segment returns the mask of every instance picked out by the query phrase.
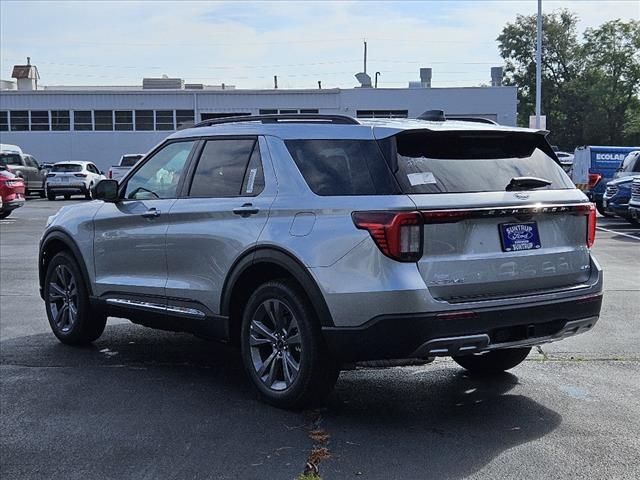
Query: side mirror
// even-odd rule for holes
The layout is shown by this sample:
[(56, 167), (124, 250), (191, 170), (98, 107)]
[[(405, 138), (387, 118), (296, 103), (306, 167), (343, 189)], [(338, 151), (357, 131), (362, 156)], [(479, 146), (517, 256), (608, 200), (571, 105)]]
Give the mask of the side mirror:
[(93, 188), (93, 198), (95, 199), (102, 200), (106, 202), (115, 203), (119, 200), (118, 195), (118, 181), (111, 179), (103, 179), (98, 182)]
[(105, 171), (100, 171), (101, 176), (102, 175), (106, 175)]

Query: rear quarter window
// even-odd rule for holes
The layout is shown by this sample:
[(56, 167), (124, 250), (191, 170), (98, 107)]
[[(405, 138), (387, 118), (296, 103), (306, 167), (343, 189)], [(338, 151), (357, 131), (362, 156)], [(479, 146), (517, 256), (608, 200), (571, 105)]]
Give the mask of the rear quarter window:
[(284, 142), (309, 187), (315, 194), (323, 196), (359, 195), (378, 195), (399, 193), (391, 173), (377, 144), (374, 140), (289, 140)]

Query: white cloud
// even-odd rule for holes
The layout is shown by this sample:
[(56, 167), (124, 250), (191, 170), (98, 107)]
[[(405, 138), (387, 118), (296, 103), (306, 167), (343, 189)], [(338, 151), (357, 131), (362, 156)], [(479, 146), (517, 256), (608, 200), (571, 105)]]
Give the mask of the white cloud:
[[(12, 65), (30, 55), (38, 66), (44, 84), (140, 84), (142, 77), (165, 73), (195, 82), (235, 84), (245, 88), (271, 87), (273, 74), (278, 74), (280, 87), (314, 87), (319, 79), (326, 86), (350, 87), (356, 83), (353, 74), (362, 69), (362, 38), (367, 38), (369, 46), (369, 71), (382, 71), (382, 86), (401, 86), (417, 78), (420, 65), (434, 67), (434, 86), (473, 85), (488, 81), (490, 65), (500, 65), (495, 39), (506, 22), (514, 20), (517, 14), (530, 14), (536, 11), (536, 1), (333, 2), (23, 2), (5, 1), (0, 3), (1, 76), (7, 79)], [(545, 11), (567, 8), (581, 16), (581, 29), (615, 18), (640, 18), (640, 1), (560, 1), (544, 0)]]

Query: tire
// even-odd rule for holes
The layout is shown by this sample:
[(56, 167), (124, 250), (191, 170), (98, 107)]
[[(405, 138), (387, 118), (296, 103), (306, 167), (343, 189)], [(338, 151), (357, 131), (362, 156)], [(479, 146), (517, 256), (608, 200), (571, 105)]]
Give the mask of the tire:
[(85, 197), (85, 199), (90, 200), (92, 199), (91, 190), (91, 189), (93, 185), (91, 184), (88, 188), (84, 193)]
[(71, 195), (69, 194), (64, 194), (64, 198), (65, 200), (69, 200), (71, 197)]
[(46, 192), (43, 186), (43, 189), (39, 191), (39, 197), (41, 198), (45, 198), (46, 196)]
[[(322, 400), (333, 388), (339, 374), (339, 366), (329, 354), (321, 333), (320, 325), (316, 315), (302, 290), (294, 283), (285, 279), (268, 282), (258, 287), (246, 304), (243, 314), (241, 333), (241, 342), (242, 356), (245, 369), (254, 386), (265, 401), (279, 408), (302, 408), (316, 401)], [(273, 318), (278, 320), (280, 328), (276, 328)]]
[(52, 192), (48, 191), (47, 191), (46, 195), (48, 200), (51, 201), (55, 201), (56, 199), (56, 194)]
[(606, 212), (602, 203), (603, 202), (597, 202), (596, 204), (596, 208), (598, 212), (602, 216), (610, 218), (614, 216), (613, 215)]
[(484, 353), (461, 356), (454, 356), (453, 360), (464, 368), (472, 372), (485, 373), (499, 373), (513, 368), (523, 362), (531, 350), (530, 346), (525, 348), (516, 348), (496, 350)]
[(3, 219), (8, 217), (12, 212), (12, 210), (6, 210), (8, 211), (4, 211), (0, 212), (0, 219)]
[(60, 252), (53, 257), (48, 266), (45, 277), (44, 286), (44, 295), (47, 315), (51, 329), (60, 342), (70, 345), (82, 345), (90, 343), (99, 338), (104, 331), (107, 318), (105, 314), (91, 308), (87, 289), (79, 267), (73, 257), (68, 252)]

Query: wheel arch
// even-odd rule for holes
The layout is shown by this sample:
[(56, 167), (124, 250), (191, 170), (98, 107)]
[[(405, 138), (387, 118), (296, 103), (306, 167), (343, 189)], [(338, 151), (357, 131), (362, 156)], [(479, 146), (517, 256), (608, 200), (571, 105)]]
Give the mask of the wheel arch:
[(48, 265), (52, 258), (58, 253), (62, 251), (67, 251), (73, 256), (81, 271), (85, 285), (90, 296), (93, 295), (88, 269), (80, 250), (71, 236), (62, 230), (52, 230), (45, 235), (40, 245), (38, 261), (39, 285), (40, 296), (44, 299), (44, 281)]
[(230, 330), (239, 329), (239, 322), (235, 321), (243, 305), (252, 293), (254, 287), (271, 279), (288, 277), (297, 282), (304, 291), (308, 299), (315, 311), (322, 326), (334, 326), (333, 319), (318, 285), (302, 262), (290, 253), (277, 247), (268, 246), (255, 248), (247, 252), (234, 263), (225, 281), (221, 296), (220, 313), (230, 319)]

